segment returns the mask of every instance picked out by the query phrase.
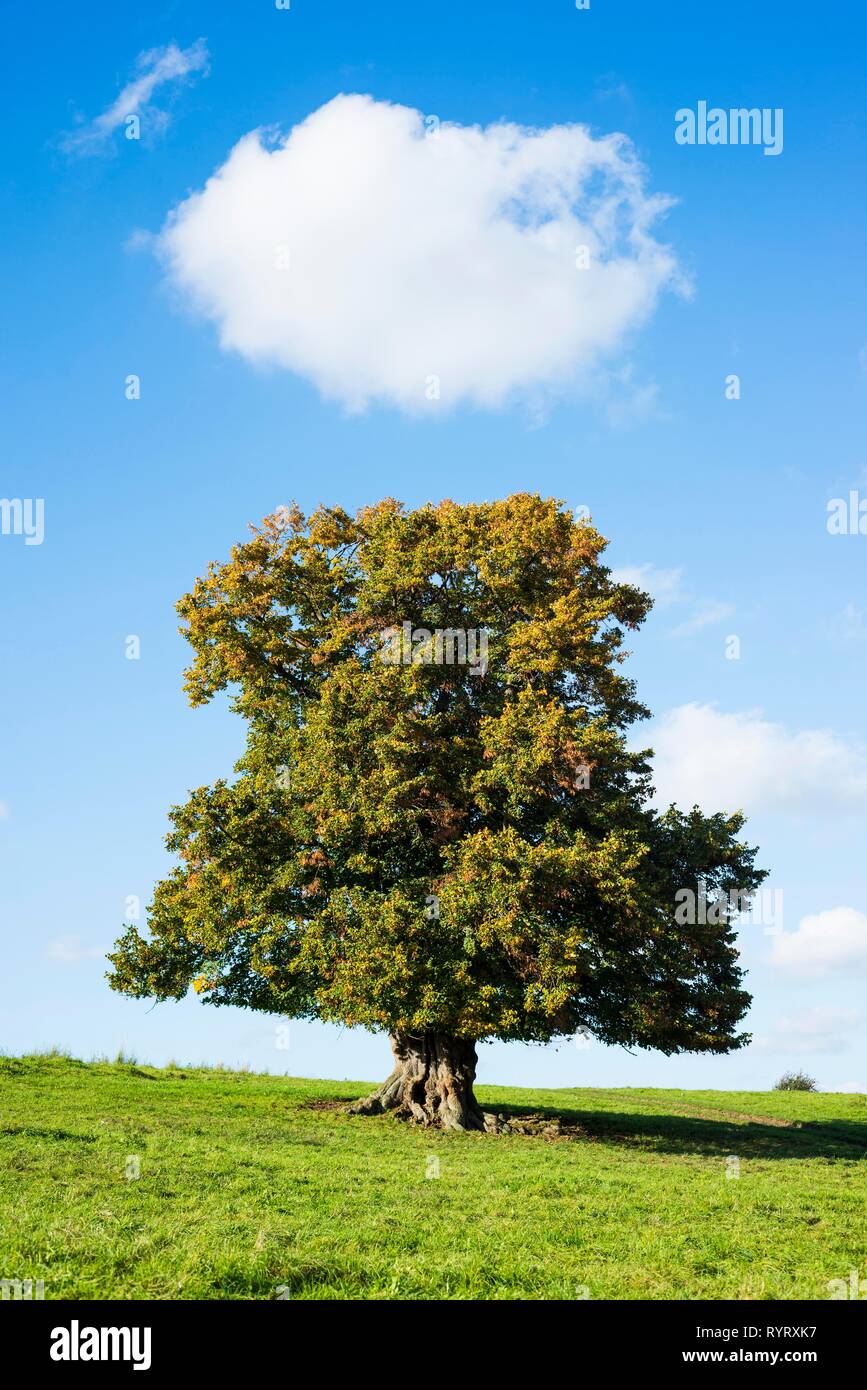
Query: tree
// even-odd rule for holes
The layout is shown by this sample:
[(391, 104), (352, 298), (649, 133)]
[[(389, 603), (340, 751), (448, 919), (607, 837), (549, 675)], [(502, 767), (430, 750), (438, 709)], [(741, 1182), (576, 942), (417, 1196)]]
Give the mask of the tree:
[[(248, 742), (235, 779), (200, 788), (172, 812), (168, 844), (180, 863), (156, 889), (146, 938), (130, 926), (112, 953), (111, 987), (135, 997), (182, 998), (192, 986), (207, 1002), (385, 1030), (392, 1036), (395, 1070), (358, 1111), (391, 1111), (428, 1125), (454, 1129), (496, 1127), (472, 1094), (479, 1039), (544, 1042), (588, 1029), (602, 1042), (664, 1051), (727, 1052), (749, 1040), (735, 1031), (748, 1006), (730, 918), (765, 877), (738, 836), (743, 817), (653, 809), (648, 754), (627, 746), (628, 726), (648, 714), (621, 668), (625, 630), (637, 628), (652, 605), (647, 593), (615, 580), (600, 560), (605, 539), (553, 500), (519, 493), (497, 502), (462, 506), (449, 501), (410, 511), (390, 498), (351, 517), (341, 508), (279, 509), (177, 604), (194, 657), (185, 685), (194, 706), (231, 687), (234, 707), (248, 723)], [(717, 896), (717, 911), (675, 915), (675, 894), (698, 881)]]

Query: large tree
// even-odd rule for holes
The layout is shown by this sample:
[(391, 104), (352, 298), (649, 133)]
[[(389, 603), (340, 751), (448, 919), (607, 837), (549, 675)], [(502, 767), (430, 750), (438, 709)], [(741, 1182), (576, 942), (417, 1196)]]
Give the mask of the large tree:
[[(629, 750), (628, 727), (648, 714), (622, 670), (624, 630), (638, 627), (652, 604), (647, 594), (614, 579), (600, 560), (606, 541), (554, 500), (521, 493), (498, 502), (461, 506), (448, 501), (411, 511), (390, 499), (350, 516), (340, 508), (320, 508), (309, 518), (283, 507), (202, 578), (177, 606), (194, 656), (185, 687), (194, 706), (228, 688), (249, 732), (235, 778), (200, 788), (171, 813), (177, 867), (156, 888), (146, 937), (130, 926), (112, 954), (111, 986), (134, 997), (181, 998), (193, 987), (205, 1001), (389, 1032), (396, 1064), (386, 1082), (357, 1109), (371, 1114), (388, 1109), (425, 1124), (457, 1129), (491, 1127), (472, 1094), (478, 1040), (544, 1041), (587, 1030), (603, 1043), (676, 1051), (727, 1052), (748, 1040), (736, 1031), (747, 1004), (730, 917), (764, 878), (740, 835), (742, 816), (653, 809), (648, 752)], [(700, 883), (715, 910), (683, 913), (675, 904)]]

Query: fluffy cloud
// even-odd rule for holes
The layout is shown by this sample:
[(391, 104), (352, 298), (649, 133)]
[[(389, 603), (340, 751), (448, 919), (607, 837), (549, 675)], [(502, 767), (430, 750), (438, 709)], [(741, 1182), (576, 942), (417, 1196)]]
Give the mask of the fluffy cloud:
[[(678, 282), (674, 256), (651, 232), (670, 200), (645, 192), (644, 173), (624, 135), (595, 138), (579, 124), (530, 129), (503, 122), (483, 128), (427, 121), (418, 111), (359, 95), (341, 95), (319, 108), (281, 140), (257, 130), (243, 137), (204, 187), (176, 207), (156, 242), (171, 282), (218, 328), (220, 344), (255, 363), (277, 365), (310, 379), (323, 394), (357, 411), (377, 399), (417, 412), (465, 401), (494, 408), (518, 391), (535, 396), (591, 384), (595, 367), (651, 314), (661, 290)], [(581, 246), (588, 247), (589, 269), (578, 268)]]
[(791, 973), (811, 978), (827, 975), (834, 972), (859, 973), (867, 969), (867, 915), (849, 907), (838, 907), (802, 918), (796, 931), (789, 933), (783, 932), (772, 937), (771, 963)]
[(651, 733), (639, 740), (655, 748), (654, 779), (659, 804), (698, 805), (705, 811), (744, 809), (750, 815), (762, 809), (819, 813), (859, 811), (867, 808), (867, 752), (859, 745), (845, 742), (827, 728), (792, 732), (763, 718), (760, 711), (724, 713), (711, 704), (689, 703), (674, 709), (653, 724)]
[(209, 56), (204, 40), (200, 39), (184, 51), (173, 44), (141, 53), (136, 60), (136, 74), (123, 88), (111, 105), (92, 121), (64, 137), (62, 147), (70, 153), (92, 153), (104, 148), (112, 135), (131, 114), (138, 115), (145, 130), (149, 127), (151, 132), (164, 128), (168, 119), (166, 113), (150, 104), (154, 91), (165, 83), (183, 81), (208, 70)]

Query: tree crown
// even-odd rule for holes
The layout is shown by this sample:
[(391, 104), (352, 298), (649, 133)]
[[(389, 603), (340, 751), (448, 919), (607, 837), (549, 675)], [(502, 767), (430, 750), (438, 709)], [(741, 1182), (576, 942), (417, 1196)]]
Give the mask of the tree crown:
[(194, 706), (227, 689), (248, 725), (248, 742), (234, 779), (198, 789), (171, 814), (177, 866), (156, 890), (146, 939), (132, 926), (112, 954), (111, 986), (134, 996), (182, 997), (192, 985), (206, 1001), (407, 1033), (432, 1030), (455, 1036), (543, 1041), (587, 1027), (603, 1041), (662, 1049), (724, 1051), (746, 1040), (734, 1031), (747, 1006), (728, 908), (715, 921), (675, 922), (675, 893), (699, 878), (721, 894), (753, 892), (764, 877), (739, 835), (743, 817), (654, 809), (648, 755), (628, 748), (627, 730), (647, 714), (622, 668), (624, 635), (650, 611), (649, 595), (615, 580), (601, 561), (605, 539), (554, 500), (520, 493), (493, 503), (405, 508), (391, 498), (351, 516), (339, 508), (281, 509), (203, 576), (177, 606), (194, 656), (185, 685)]

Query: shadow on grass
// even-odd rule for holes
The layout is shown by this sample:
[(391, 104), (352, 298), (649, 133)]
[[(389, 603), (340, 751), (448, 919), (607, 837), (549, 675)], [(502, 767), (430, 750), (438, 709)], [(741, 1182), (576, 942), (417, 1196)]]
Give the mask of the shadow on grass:
[(0, 1136), (4, 1135), (27, 1138), (46, 1139), (61, 1142), (96, 1143), (96, 1137), (89, 1135), (67, 1131), (60, 1128), (39, 1128), (31, 1126), (8, 1126), (0, 1128)]
[[(678, 1115), (565, 1109), (539, 1106), (531, 1113), (547, 1121), (561, 1123), (564, 1139), (601, 1141), (643, 1148), (660, 1153), (724, 1156), (734, 1153), (741, 1158), (790, 1159), (794, 1158), (867, 1159), (867, 1125), (846, 1121), (782, 1123), (771, 1118), (749, 1117), (738, 1123), (722, 1116), (718, 1119)], [(513, 1105), (496, 1105), (496, 1113), (514, 1121), (528, 1114), (525, 1108)]]

